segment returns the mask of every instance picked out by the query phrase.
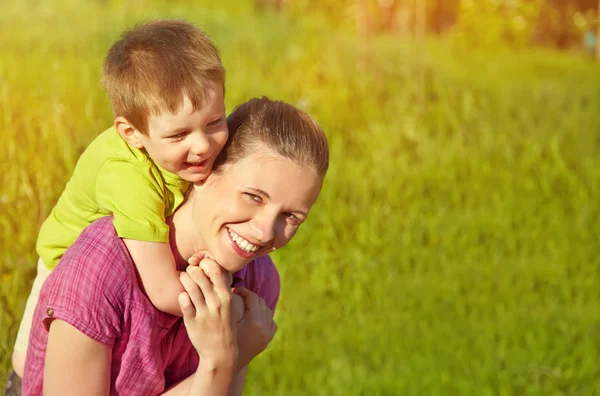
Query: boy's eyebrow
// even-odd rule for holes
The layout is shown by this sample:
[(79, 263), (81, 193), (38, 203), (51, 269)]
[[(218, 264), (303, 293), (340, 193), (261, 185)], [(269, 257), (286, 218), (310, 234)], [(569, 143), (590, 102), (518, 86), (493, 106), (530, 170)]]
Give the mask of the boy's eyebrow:
[[(186, 132), (190, 130), (190, 128), (186, 126), (182, 126), (174, 129), (170, 129), (165, 132), (165, 136), (169, 137), (170, 136), (176, 135), (182, 132)], [(224, 116), (224, 113), (217, 113), (219, 114), (215, 114), (209, 118), (209, 119), (213, 120), (211, 122), (216, 120), (219, 119)]]
[(179, 127), (172, 130), (168, 130), (166, 134), (168, 136), (176, 135), (182, 132), (188, 131), (190, 129), (187, 127)]

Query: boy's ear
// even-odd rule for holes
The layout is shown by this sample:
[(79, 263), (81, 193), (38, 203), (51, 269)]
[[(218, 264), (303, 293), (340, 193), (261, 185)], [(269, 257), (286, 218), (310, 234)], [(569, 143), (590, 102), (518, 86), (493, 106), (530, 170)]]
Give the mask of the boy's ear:
[(117, 116), (114, 121), (114, 125), (116, 129), (122, 138), (130, 145), (141, 150), (144, 146), (140, 138), (141, 133), (123, 116)]

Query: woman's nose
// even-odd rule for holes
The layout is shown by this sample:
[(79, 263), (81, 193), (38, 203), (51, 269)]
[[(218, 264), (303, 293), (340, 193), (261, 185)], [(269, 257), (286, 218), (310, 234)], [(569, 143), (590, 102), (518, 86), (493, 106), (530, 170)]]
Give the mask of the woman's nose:
[(259, 241), (263, 243), (271, 241), (274, 237), (275, 233), (275, 224), (276, 218), (272, 217), (274, 218), (268, 217), (263, 217), (250, 222), (250, 227), (253, 234), (255, 238)]

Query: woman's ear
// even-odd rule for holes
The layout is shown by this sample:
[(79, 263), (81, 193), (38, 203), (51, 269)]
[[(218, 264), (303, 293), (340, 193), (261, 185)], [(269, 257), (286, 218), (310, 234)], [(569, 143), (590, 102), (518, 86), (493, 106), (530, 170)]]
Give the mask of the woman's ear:
[(145, 147), (140, 137), (141, 134), (125, 117), (119, 116), (114, 119), (114, 125), (116, 129), (122, 138), (130, 145), (136, 148), (141, 149)]

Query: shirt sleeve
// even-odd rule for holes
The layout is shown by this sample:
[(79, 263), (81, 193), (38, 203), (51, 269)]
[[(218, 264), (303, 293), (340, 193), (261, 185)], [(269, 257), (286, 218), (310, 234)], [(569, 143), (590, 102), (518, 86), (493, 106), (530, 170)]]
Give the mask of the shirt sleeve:
[(121, 295), (127, 282), (122, 279), (125, 275), (122, 271), (115, 271), (114, 266), (106, 265), (92, 265), (83, 261), (87, 260), (83, 256), (81, 259), (65, 260), (53, 271), (43, 285), (37, 310), (42, 312), (36, 312), (47, 331), (51, 321), (57, 319), (65, 321), (93, 340), (112, 348), (116, 340), (121, 334), (121, 320), (123, 316), (123, 299)]
[(154, 242), (168, 242), (169, 234), (169, 228), (165, 221), (165, 196), (164, 185), (154, 173), (152, 168), (143, 164), (138, 165), (125, 161), (109, 161), (103, 166), (98, 175), (96, 183), (96, 199), (100, 208), (109, 212), (113, 215), (113, 224), (119, 237), (136, 240)]
[(262, 298), (263, 298), (267, 306), (274, 312), (277, 304), (280, 292), (280, 276), (271, 258), (267, 254), (266, 256), (260, 257), (251, 262), (248, 266), (244, 281), (244, 286), (255, 293)]

